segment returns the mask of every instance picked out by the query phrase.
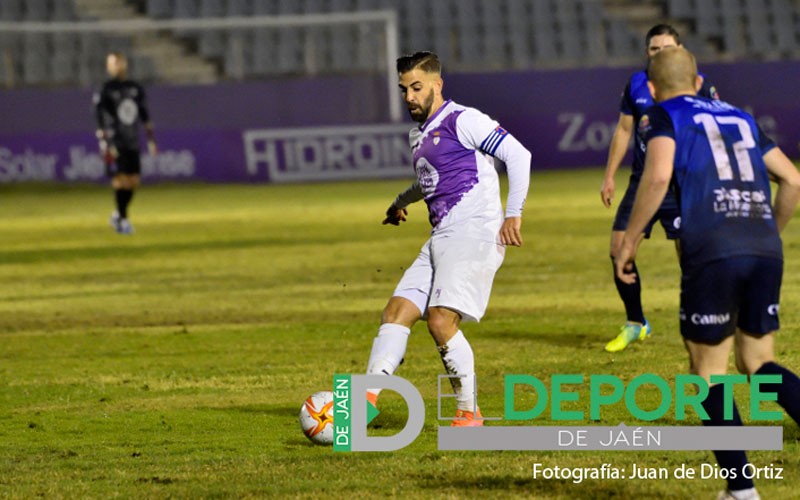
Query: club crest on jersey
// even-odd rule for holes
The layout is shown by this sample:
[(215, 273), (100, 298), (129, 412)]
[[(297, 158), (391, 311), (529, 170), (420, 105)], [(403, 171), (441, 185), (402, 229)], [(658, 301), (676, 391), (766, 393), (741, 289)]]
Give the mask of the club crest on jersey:
[(648, 132), (651, 127), (649, 116), (646, 114), (641, 117), (641, 118), (639, 122), (639, 126), (638, 128), (639, 134), (643, 136)]
[(440, 140), (441, 140), (439, 131), (435, 131), (433, 135), (434, 135), (433, 142), (434, 146), (439, 144)]

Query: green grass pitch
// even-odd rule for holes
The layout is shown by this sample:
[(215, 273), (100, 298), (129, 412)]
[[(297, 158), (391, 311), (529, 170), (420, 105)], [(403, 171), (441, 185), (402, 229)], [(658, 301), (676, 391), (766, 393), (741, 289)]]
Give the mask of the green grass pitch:
[[(424, 204), (411, 206), (409, 222), (398, 228), (379, 224), (386, 206), (408, 182), (388, 181), (287, 186), (145, 186), (135, 197), (131, 211), (136, 235), (116, 236), (107, 225), (113, 197), (105, 186), (0, 186), (0, 498), (381, 498), (464, 498), (470, 496), (536, 498), (712, 498), (724, 485), (723, 480), (533, 480), (532, 464), (566, 467), (632, 466), (667, 467), (713, 463), (711, 452), (441, 452), (436, 450), (436, 379), (442, 364), (423, 323), (414, 328), (400, 375), (413, 383), (426, 399), (425, 429), (411, 446), (392, 453), (337, 453), (311, 444), (301, 433), (296, 418), (303, 399), (316, 391), (330, 388), (333, 373), (363, 373), (381, 311), (403, 270), (413, 259), (429, 232)], [(613, 210), (604, 210), (599, 199), (600, 169), (554, 173), (534, 172), (523, 224), (524, 247), (510, 249), (497, 277), (485, 320), (463, 328), (475, 351), (483, 413), (500, 417), (503, 409), (502, 376), (507, 373), (531, 374), (546, 380), (553, 373), (612, 374), (627, 380), (648, 371), (671, 379), (689, 368), (677, 328), (679, 271), (674, 251), (660, 228), (640, 251), (645, 310), (655, 335), (619, 354), (604, 353), (603, 344), (615, 335), (625, 317), (611, 278), (608, 244)], [(786, 262), (777, 355), (784, 364), (800, 371), (800, 223), (794, 221), (784, 235)], [(784, 421), (784, 450), (750, 452), (754, 464), (784, 467), (784, 479), (757, 481), (763, 498), (793, 498), (800, 487), (800, 431), (788, 417)], [(390, 394), (381, 400), (375, 433), (394, 434), (404, 425), (405, 410), (399, 398)], [(621, 403), (605, 410), (600, 425), (634, 424)], [(749, 420), (747, 393), (736, 392), (745, 421)], [(671, 412), (657, 425), (679, 425)], [(529, 424), (552, 425), (547, 413)], [(586, 409), (587, 389), (581, 389), (583, 403), (565, 407)], [(621, 197), (626, 175), (619, 173), (617, 200)], [(645, 391), (641, 399), (645, 407), (653, 398)]]

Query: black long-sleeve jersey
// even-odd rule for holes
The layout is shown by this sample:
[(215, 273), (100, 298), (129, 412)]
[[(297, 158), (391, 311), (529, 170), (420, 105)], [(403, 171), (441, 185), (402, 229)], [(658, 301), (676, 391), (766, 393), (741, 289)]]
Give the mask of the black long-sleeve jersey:
[(140, 84), (130, 80), (123, 80), (113, 79), (104, 83), (100, 92), (94, 94), (93, 98), (98, 129), (104, 131), (109, 142), (118, 149), (139, 151), (139, 129), (141, 123), (148, 123), (150, 119), (144, 90)]

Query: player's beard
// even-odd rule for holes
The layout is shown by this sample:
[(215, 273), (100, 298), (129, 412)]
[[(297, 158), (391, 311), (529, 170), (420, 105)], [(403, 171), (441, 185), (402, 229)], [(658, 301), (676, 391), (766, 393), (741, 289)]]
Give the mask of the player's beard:
[(429, 94), (425, 100), (423, 104), (408, 105), (409, 114), (413, 120), (419, 123), (424, 123), (427, 119), (433, 104), (434, 98), (434, 89), (431, 89)]

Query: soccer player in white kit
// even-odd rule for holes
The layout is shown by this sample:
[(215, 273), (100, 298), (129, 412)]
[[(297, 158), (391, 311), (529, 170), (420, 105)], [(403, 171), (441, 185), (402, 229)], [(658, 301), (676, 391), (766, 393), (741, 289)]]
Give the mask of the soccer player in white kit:
[[(420, 319), (426, 318), (429, 331), (436, 343), (456, 395), (457, 411), (453, 426), (480, 426), (483, 422), (476, 402), (474, 356), (470, 345), (458, 326), (463, 321), (479, 321), (486, 310), (494, 277), (503, 260), (506, 245), (521, 246), (521, 216), (529, 185), (531, 153), (494, 120), (477, 110), (444, 100), (442, 93), (441, 65), (436, 55), (430, 52), (419, 52), (397, 59), (400, 88), (412, 119), (419, 123), (409, 134), (417, 180), (390, 205), (383, 223), (397, 225), (406, 219), (408, 204), (425, 199), (433, 232), (414, 262), (405, 272), (383, 312), (378, 335), (374, 340), (366, 374), (393, 374), (403, 359), (411, 327)], [(498, 176), (494, 164), (494, 157), (506, 163), (509, 188), (505, 215), (502, 208)], [(370, 389), (367, 394), (368, 401), (375, 406), (379, 389)]]

